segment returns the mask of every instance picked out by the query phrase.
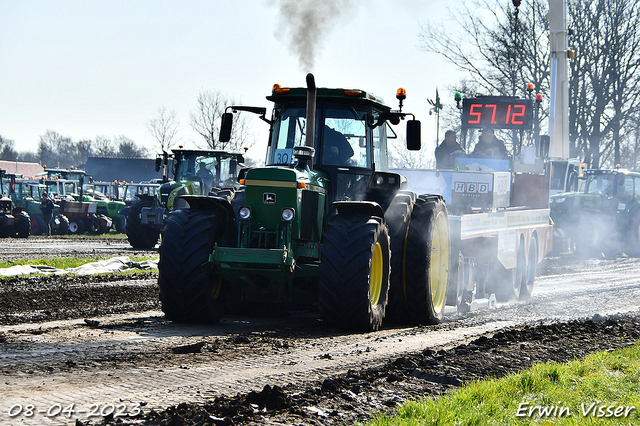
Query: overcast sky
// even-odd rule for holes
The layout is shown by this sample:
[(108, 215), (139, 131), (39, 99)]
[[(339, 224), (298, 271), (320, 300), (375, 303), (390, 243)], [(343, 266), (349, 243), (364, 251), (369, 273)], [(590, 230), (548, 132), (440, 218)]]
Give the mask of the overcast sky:
[[(399, 86), (406, 89), (405, 111), (414, 112), (423, 123), (423, 144), (431, 150), (435, 147), (435, 119), (427, 113), (438, 86), (443, 102), (452, 102), (453, 95), (445, 88), (459, 79), (454, 69), (438, 56), (419, 50), (420, 24), (447, 19), (446, 2), (434, 0), (334, 0), (336, 8), (324, 8), (327, 13), (340, 9), (342, 13), (327, 18), (325, 31), (312, 37), (313, 60), (302, 61), (290, 41), (291, 32), (283, 13), (294, 10), (286, 3), (330, 3), (317, 0), (163, 0), (0, 0), (0, 136), (15, 141), (17, 151), (35, 151), (41, 135), (50, 129), (75, 141), (103, 136), (111, 138), (123, 135), (148, 148), (154, 155), (158, 148), (147, 130), (148, 121), (157, 117), (159, 106), (175, 111), (181, 123), (182, 143), (189, 148), (201, 138), (189, 126), (189, 113), (195, 109), (198, 93), (204, 90), (219, 90), (240, 100), (246, 105), (270, 107), (266, 98), (275, 82), (285, 86), (304, 86), (306, 72), (313, 72), (318, 86), (356, 88), (373, 92), (396, 109), (395, 91)], [(261, 141), (249, 153), (251, 157), (262, 160), (268, 131), (266, 123), (254, 119), (255, 137)]]

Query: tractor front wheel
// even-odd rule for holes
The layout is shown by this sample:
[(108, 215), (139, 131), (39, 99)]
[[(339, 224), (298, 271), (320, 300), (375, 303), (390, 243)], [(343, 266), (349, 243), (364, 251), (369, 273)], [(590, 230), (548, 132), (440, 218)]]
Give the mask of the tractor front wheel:
[(69, 230), (70, 226), (69, 220), (66, 216), (62, 214), (59, 214), (55, 216), (53, 220), (56, 221), (57, 227), (54, 229), (52, 229), (52, 234), (61, 235), (65, 235), (69, 234)]
[(28, 238), (30, 233), (31, 225), (31, 221), (30, 217), (26, 211), (21, 211), (15, 215), (17, 217), (16, 234), (18, 238)]
[(200, 210), (182, 209), (173, 212), (166, 222), (160, 247), (160, 258), (158, 263), (160, 295), (163, 311), (167, 319), (178, 322), (195, 323), (216, 323), (224, 313), (225, 299), (222, 279), (214, 271), (208, 261), (214, 246), (226, 228), (223, 216), (212, 210)]
[(154, 247), (158, 241), (160, 233), (159, 230), (155, 229), (150, 226), (141, 224), (141, 212), (143, 207), (151, 207), (151, 202), (140, 201), (135, 203), (130, 207), (127, 219), (126, 228), (127, 237), (129, 242), (133, 248), (149, 249)]
[(335, 216), (328, 224), (324, 233), (319, 274), (319, 303), (321, 314), (324, 320), (337, 327), (360, 331), (373, 331), (379, 329), (385, 315), (389, 288), (390, 266), (390, 241), (386, 224), (381, 218), (362, 214), (351, 216)]

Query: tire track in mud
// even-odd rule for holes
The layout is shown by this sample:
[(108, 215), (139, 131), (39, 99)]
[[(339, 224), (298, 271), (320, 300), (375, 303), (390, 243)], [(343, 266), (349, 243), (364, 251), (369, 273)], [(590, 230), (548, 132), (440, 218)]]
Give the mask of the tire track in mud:
[[(186, 401), (203, 401), (216, 396), (261, 389), (266, 384), (306, 383), (353, 369), (378, 365), (401, 355), (466, 342), (482, 334), (511, 325), (552, 319), (565, 320), (636, 310), (640, 304), (640, 260), (630, 259), (617, 262), (593, 262), (588, 270), (568, 271), (538, 278), (533, 297), (529, 302), (499, 306), (496, 310), (472, 312), (466, 315), (450, 315), (444, 323), (437, 327), (387, 328), (375, 333), (346, 335), (323, 327), (314, 313), (293, 314), (283, 318), (265, 319), (231, 317), (212, 327), (180, 325), (165, 322), (158, 311), (93, 318), (86, 324), (82, 319), (42, 324), (22, 324), (0, 327), (0, 332), (7, 340), (0, 345), (0, 362), (4, 385), (0, 385), (0, 424), (8, 421), (6, 414), (12, 405), (29, 403), (47, 408), (56, 403), (81, 405), (114, 403), (147, 403), (142, 409), (160, 408)], [(30, 418), (19, 418), (21, 424), (45, 424), (49, 419), (41, 415)], [(177, 349), (199, 346), (199, 350), (176, 353)], [(57, 417), (51, 425), (65, 421)]]

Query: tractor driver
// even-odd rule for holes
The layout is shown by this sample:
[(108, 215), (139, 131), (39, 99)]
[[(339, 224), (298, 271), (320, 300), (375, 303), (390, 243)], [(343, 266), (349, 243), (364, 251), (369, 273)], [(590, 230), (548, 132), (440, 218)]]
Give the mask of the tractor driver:
[(325, 123), (323, 133), (323, 164), (328, 165), (348, 165), (351, 158), (354, 154), (354, 151), (347, 139), (343, 134), (329, 127)]
[(199, 161), (198, 166), (198, 170), (196, 174), (196, 176), (202, 178), (203, 180), (212, 179), (213, 179), (213, 176), (211, 172), (207, 167), (207, 166), (204, 161)]

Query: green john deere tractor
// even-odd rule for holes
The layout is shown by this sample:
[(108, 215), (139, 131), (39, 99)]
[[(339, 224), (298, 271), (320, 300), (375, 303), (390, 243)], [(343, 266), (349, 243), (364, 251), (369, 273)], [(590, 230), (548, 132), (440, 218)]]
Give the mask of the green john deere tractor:
[[(448, 277), (449, 251), (448, 219), (445, 203), (440, 196), (419, 196), (403, 189), (407, 184), (400, 175), (388, 172), (387, 155), (387, 131), (411, 114), (402, 112), (403, 89), (399, 89), (400, 110), (393, 111), (378, 97), (360, 90), (316, 88), (313, 76), (308, 74), (306, 88), (283, 88), (276, 85), (268, 99), (274, 103), (271, 119), (265, 118), (266, 108), (235, 106), (223, 115), (220, 141), (230, 140), (233, 112), (244, 111), (256, 113), (271, 126), (265, 167), (249, 169), (244, 177), (245, 189), (241, 197), (181, 196), (190, 207), (174, 211), (167, 221), (160, 246), (159, 277), (160, 298), (166, 317), (174, 321), (209, 323), (219, 320), (227, 308), (258, 312), (266, 310), (281, 312), (289, 307), (318, 306), (324, 321), (340, 328), (365, 331), (378, 329), (389, 310), (400, 321), (426, 324), (439, 322), (443, 315)], [(420, 150), (420, 123), (413, 119), (407, 121), (407, 148)]]
[(555, 194), (550, 197), (550, 213), (554, 223), (554, 247), (563, 250), (576, 251), (587, 256), (605, 253), (617, 254), (623, 252), (629, 255), (640, 256), (640, 173), (619, 169), (610, 170), (602, 169), (591, 169), (584, 173), (584, 191)]
[[(186, 200), (179, 197), (185, 195), (205, 195), (213, 192), (221, 195), (232, 194), (237, 186), (237, 175), (242, 168), (244, 158), (242, 154), (236, 152), (200, 150), (172, 149), (173, 154), (164, 153), (156, 158), (156, 172), (163, 166), (163, 183), (155, 196), (142, 194), (129, 208), (126, 221), (126, 231), (129, 243), (135, 248), (151, 248), (155, 246), (169, 214), (174, 210), (186, 207)], [(169, 158), (173, 159), (173, 180), (169, 180)]]

